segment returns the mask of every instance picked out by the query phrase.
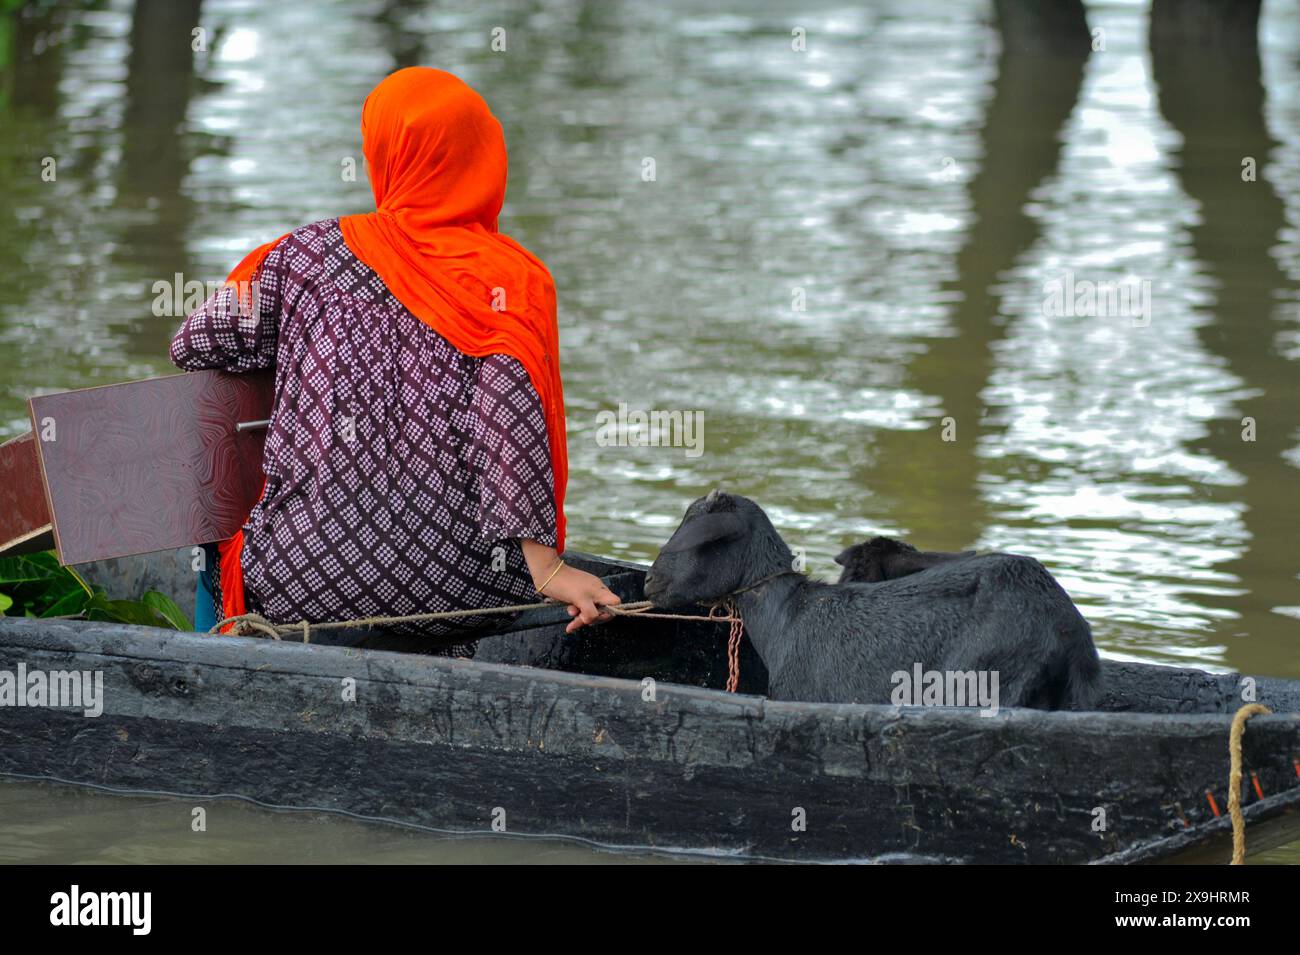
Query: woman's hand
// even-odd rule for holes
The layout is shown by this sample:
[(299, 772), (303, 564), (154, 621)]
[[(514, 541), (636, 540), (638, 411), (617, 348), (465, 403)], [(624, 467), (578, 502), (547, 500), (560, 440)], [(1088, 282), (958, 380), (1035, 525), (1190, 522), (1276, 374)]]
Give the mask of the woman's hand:
[(569, 604), (568, 612), (575, 619), (566, 627), (566, 633), (573, 633), (584, 625), (608, 621), (613, 615), (599, 612), (596, 605), (617, 605), (621, 600), (606, 587), (598, 577), (565, 565), (545, 585), (541, 591), (543, 595)]
[(560, 558), (554, 549), (530, 540), (521, 540), (521, 546), (535, 586), (542, 595), (568, 604), (569, 615), (574, 618), (566, 628), (566, 633), (572, 633), (586, 625), (609, 620), (612, 615), (599, 612), (597, 605), (618, 605), (621, 599), (607, 588), (598, 577), (560, 563)]

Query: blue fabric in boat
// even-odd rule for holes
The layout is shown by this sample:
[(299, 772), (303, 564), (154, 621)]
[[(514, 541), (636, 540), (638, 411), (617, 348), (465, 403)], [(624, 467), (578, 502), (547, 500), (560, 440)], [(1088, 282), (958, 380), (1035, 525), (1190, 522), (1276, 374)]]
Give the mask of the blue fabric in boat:
[(205, 554), (204, 569), (197, 575), (194, 626), (196, 632), (204, 633), (209, 631), (217, 622), (213, 569), (217, 566), (217, 549), (215, 545), (210, 544), (204, 546)]

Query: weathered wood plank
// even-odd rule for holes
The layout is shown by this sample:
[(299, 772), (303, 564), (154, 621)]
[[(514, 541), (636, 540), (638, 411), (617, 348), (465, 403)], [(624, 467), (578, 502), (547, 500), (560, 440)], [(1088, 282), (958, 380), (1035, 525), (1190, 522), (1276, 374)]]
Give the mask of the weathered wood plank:
[(13, 555), (45, 550), (53, 546), (53, 532), (50, 514), (40, 475), (40, 469), (34, 436), (30, 432), (0, 444), (0, 555)]

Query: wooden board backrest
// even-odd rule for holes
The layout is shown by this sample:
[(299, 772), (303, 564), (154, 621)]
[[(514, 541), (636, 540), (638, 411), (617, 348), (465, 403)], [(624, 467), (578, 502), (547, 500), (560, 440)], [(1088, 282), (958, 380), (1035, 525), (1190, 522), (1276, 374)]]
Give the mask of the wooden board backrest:
[(37, 451), (33, 435), (29, 432), (0, 445), (0, 557), (46, 550), (53, 546), (53, 534), (50, 514), (41, 478)]
[(218, 371), (203, 371), (34, 397), (29, 405), (57, 552), (64, 565), (223, 540), (237, 531), (261, 493), (264, 429), (236, 431), (236, 423), (270, 418), (274, 377), (270, 371), (239, 375)]

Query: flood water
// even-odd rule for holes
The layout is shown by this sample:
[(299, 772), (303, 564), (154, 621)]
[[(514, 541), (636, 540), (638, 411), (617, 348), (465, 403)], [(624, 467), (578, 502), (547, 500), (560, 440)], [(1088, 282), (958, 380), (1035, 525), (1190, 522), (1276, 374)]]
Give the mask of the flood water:
[[(1002, 51), (988, 2), (949, 0), (842, 2), (479, 3), (114, 0), (57, 6), (37, 18), (8, 18), (17, 53), (0, 71), (0, 438), (26, 430), (27, 395), (167, 373), (166, 346), (181, 316), (156, 313), (155, 282), (220, 280), (248, 249), (307, 221), (372, 208), (364, 172), (345, 182), (345, 161), (360, 162), (359, 109), (366, 91), (390, 69), (419, 63), (453, 70), (481, 91), (506, 126), (512, 177), (501, 227), (544, 258), (558, 282), (570, 450), (570, 547), (631, 559), (650, 560), (692, 499), (718, 484), (757, 499), (818, 576), (834, 575), (833, 554), (870, 533), (904, 535), (927, 549), (1005, 549), (1041, 558), (1081, 606), (1105, 656), (1300, 678), (1300, 423), (1300, 324), (1300, 3), (1267, 1), (1257, 56), (1149, 47), (1144, 3), (1089, 4), (1089, 26), (1104, 30), (1104, 51), (1042, 57)], [(224, 807), (199, 848), (165, 802), (9, 783), (0, 787), (0, 850), (6, 860), (401, 859), (619, 859), (577, 847), (453, 840), (339, 820)], [(704, 413), (702, 454), (685, 447), (612, 447), (600, 443), (598, 413), (620, 407)], [(1050, 291), (1064, 283), (1119, 283), (1146, 302), (1117, 315), (1053, 307)], [(191, 52), (192, 23), (204, 25), (207, 50)], [(807, 30), (807, 51), (791, 50), (791, 28)], [(505, 27), (506, 51), (491, 50), (493, 28)], [(1267, 857), (1300, 862), (1298, 846)]]

